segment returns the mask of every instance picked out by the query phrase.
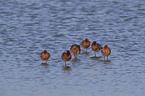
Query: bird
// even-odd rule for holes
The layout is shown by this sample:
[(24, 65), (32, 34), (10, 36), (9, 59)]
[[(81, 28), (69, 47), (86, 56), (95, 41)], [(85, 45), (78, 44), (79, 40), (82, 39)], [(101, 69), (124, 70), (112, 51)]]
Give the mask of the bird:
[(46, 60), (46, 62), (47, 64), (47, 60), (50, 58), (50, 54), (46, 51), (48, 50), (44, 50), (40, 55), (40, 57), (42, 60)]
[(90, 45), (90, 40), (89, 42), (88, 38), (87, 38), (81, 42), (81, 46), (86, 49), (86, 53), (87, 51), (87, 49)]
[(74, 53), (74, 56), (76, 59), (75, 55), (80, 54), (81, 48), (80, 50), (80, 45), (75, 44), (71, 46), (70, 50), (73, 55)]
[(104, 62), (105, 60), (105, 56), (107, 56), (107, 61), (108, 59), (109, 54), (110, 56), (111, 50), (107, 45), (104, 45), (104, 47), (101, 52), (102, 52), (102, 53), (104, 56)]
[(91, 46), (92, 49), (95, 53), (95, 58), (96, 56), (96, 52), (100, 51), (100, 49), (102, 49), (101, 45), (98, 43), (95, 42), (97, 41), (93, 41), (92, 45)]
[(63, 52), (61, 56), (62, 60), (65, 61), (65, 67), (66, 65), (66, 61), (69, 61), (71, 58), (72, 57), (70, 51), (68, 49), (67, 52)]

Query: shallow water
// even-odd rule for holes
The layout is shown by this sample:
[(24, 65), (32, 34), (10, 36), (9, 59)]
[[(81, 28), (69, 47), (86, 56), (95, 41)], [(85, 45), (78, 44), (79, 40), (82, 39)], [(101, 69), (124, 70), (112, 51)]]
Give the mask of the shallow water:
[[(141, 0), (126, 0), (124, 1), (118, 0), (55, 0), (51, 1), (47, 0), (7, 0), (7, 2), (0, 0), (0, 96), (82, 96), (122, 96), (143, 96), (145, 93), (145, 45), (144, 46), (145, 40), (145, 1)], [(71, 67), (71, 70), (63, 70), (64, 63), (61, 59), (61, 55), (64, 51), (69, 50), (72, 44), (79, 44), (86, 38), (90, 39), (91, 44), (94, 40), (104, 46), (106, 43), (111, 49), (111, 53), (109, 57), (109, 62), (103, 62), (103, 57), (99, 51), (96, 56), (102, 56), (100, 59), (89, 58), (94, 56), (94, 53), (89, 46), (88, 55), (82, 54), (77, 55), (78, 61), (74, 62), (74, 57), (66, 64)], [(40, 54), (45, 48), (51, 55), (48, 61), (48, 66), (42, 65), (40, 64), (46, 62), (40, 59)], [(83, 53), (85, 50), (81, 48)]]

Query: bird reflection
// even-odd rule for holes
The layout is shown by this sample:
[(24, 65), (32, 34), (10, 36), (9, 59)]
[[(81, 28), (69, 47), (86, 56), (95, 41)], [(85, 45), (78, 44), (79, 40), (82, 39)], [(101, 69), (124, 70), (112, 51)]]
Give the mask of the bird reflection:
[(112, 60), (100, 60), (105, 64), (109, 64), (111, 61)]
[(75, 63), (80, 62), (80, 59), (75, 58), (70, 62)]
[(48, 63), (41, 63), (41, 65), (48, 66)]
[(97, 57), (95, 56), (93, 57), (89, 57), (93, 60), (98, 60), (102, 57), (101, 56)]
[(108, 62), (108, 63), (112, 61), (110, 60), (103, 60), (103, 62)]
[(69, 70), (71, 70), (71, 67), (69, 66), (65, 66), (67, 65), (63, 66), (62, 67), (64, 71)]
[(82, 52), (82, 54), (84, 54), (88, 56), (89, 56), (89, 52)]

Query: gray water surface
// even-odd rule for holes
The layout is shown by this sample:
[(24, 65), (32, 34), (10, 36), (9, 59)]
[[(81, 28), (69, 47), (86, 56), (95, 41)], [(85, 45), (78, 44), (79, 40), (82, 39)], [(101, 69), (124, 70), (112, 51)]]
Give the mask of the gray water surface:
[[(6, 0), (0, 0), (0, 96), (144, 96), (145, 92), (145, 22), (145, 1), (143, 0), (79, 0)], [(71, 67), (72, 70), (64, 71), (62, 67), (64, 63), (61, 58), (61, 55), (64, 51), (69, 50), (72, 44), (79, 44), (86, 38), (90, 39), (91, 44), (94, 40), (103, 46), (106, 44), (110, 47), (111, 51), (109, 58), (110, 62), (102, 62), (103, 58), (100, 50), (97, 54), (97, 56), (102, 56), (102, 58), (96, 60), (89, 58), (95, 56), (90, 46), (88, 50), (89, 55), (82, 54), (82, 53), (77, 56), (80, 61), (73, 63), (74, 55), (71, 60), (66, 64)], [(40, 59), (40, 53), (46, 49), (50, 53), (50, 57), (48, 61), (48, 66), (43, 66), (40, 64), (46, 62)], [(83, 47), (81, 52), (85, 51)]]

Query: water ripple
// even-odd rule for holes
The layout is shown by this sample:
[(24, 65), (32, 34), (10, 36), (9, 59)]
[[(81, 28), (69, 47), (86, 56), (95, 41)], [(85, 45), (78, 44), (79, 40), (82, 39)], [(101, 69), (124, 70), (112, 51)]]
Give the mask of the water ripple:
[[(88, 96), (105, 95), (110, 96), (119, 94), (121, 96), (125, 94), (128, 96), (131, 95), (144, 95), (145, 74), (144, 57), (145, 54), (144, 49), (145, 38), (144, 25), (145, 20), (144, 18), (145, 2), (141, 0), (131, 2), (130, 0), (122, 1), (109, 0), (107, 1), (97, 0), (93, 1), (79, 0), (71, 0), (67, 1), (63, 0), (56, 0), (52, 1), (44, 0), (43, 1), (39, 0), (9, 0), (6, 2), (0, 1), (0, 37), (0, 75), (1, 73), (0, 94), (3, 96), (10, 96), (14, 94), (25, 96), (34, 94), (36, 96), (42, 95), (45, 96), (49, 95), (58, 96), (68, 96), (81, 95)], [(109, 58), (109, 62), (104, 62), (102, 56), (101, 51), (97, 52), (97, 55), (102, 57), (98, 59), (89, 58), (95, 55), (90, 46), (88, 49), (89, 55), (82, 54), (85, 50), (81, 47), (82, 52), (77, 57), (80, 61), (78, 62), (68, 61), (67, 65), (71, 67), (71, 70), (63, 70), (64, 62), (61, 58), (61, 55), (64, 51), (69, 50), (72, 44), (80, 44), (85, 38), (89, 38), (91, 45), (94, 40), (102, 46), (106, 44), (110, 47), (111, 51)], [(49, 66), (41, 65), (41, 64), (46, 62), (40, 59), (40, 54), (43, 50), (47, 50), (50, 54), (50, 58), (47, 62)], [(72, 56), (73, 61), (74, 56)]]

